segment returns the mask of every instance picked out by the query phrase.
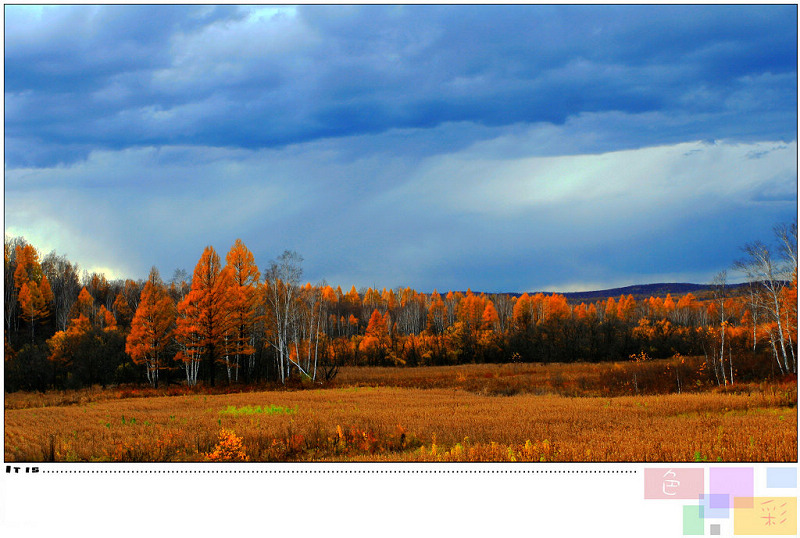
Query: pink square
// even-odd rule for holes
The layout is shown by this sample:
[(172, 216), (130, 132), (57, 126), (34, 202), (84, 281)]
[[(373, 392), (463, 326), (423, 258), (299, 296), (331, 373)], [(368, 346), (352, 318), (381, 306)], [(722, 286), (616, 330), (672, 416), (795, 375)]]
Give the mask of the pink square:
[(697, 500), (704, 491), (704, 468), (672, 468), (645, 468), (645, 499), (692, 499)]

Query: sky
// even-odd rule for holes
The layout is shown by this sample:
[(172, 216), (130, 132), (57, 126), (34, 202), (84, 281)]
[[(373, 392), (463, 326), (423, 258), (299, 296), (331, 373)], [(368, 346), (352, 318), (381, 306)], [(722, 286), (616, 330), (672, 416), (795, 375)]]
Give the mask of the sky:
[(423, 292), (468, 289), (488, 292), (573, 291), (662, 282), (706, 283), (741, 256), (741, 246), (755, 240), (771, 241), (773, 225), (797, 220), (797, 6), (547, 6), (110, 6), (4, 6), (4, 203), (6, 236), (23, 236), (45, 254), (53, 249), (88, 271), (103, 271), (108, 278), (142, 279), (154, 265), (168, 281), (176, 268), (191, 272), (207, 244), (223, 257), (240, 237), (262, 269), (288, 249), (303, 256), (304, 281), (359, 288), (410, 287)]

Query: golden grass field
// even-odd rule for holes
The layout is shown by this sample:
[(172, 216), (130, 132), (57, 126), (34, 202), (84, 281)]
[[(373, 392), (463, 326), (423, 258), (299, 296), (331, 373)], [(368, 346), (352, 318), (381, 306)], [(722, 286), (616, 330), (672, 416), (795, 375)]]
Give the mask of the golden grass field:
[[(264, 461), (761, 461), (786, 462), (797, 460), (797, 432), (796, 383), (777, 385), (741, 385), (732, 390), (707, 390), (677, 394), (599, 396), (585, 376), (594, 365), (471, 365), (451, 367), (407, 368), (344, 368), (334, 384), (325, 388), (268, 390), (217, 394), (174, 388), (162, 391), (117, 389), (5, 395), (5, 461), (208, 461), (231, 460)], [(587, 395), (575, 396), (582, 386)]]

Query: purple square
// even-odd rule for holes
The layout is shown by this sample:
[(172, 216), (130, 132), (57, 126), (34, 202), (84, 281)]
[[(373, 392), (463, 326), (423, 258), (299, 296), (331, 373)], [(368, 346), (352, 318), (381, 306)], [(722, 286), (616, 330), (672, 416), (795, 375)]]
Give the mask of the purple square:
[[(709, 469), (710, 475), (710, 508), (723, 508), (717, 505), (722, 502), (728, 508), (733, 507), (735, 497), (752, 498), (754, 494), (754, 472), (752, 467), (742, 468), (727, 468), (713, 467)], [(723, 496), (728, 498), (723, 500)]]
[(724, 494), (715, 493), (713, 494), (709, 494), (708, 499), (708, 506), (715, 509), (718, 508), (723, 508), (727, 510), (732, 504), (731, 499), (731, 495), (726, 493)]
[(729, 494), (702, 494), (698, 497), (704, 518), (722, 519), (729, 517), (729, 507), (731, 503)]

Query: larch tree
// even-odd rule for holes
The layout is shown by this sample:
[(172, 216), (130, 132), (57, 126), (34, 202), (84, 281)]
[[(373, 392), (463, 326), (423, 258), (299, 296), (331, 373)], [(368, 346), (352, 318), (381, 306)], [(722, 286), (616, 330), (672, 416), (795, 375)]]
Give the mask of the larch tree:
[(199, 318), (199, 302), (196, 297), (192, 298), (187, 294), (177, 306), (176, 326), (174, 336), (178, 350), (174, 359), (181, 363), (185, 371), (188, 386), (193, 386), (197, 384), (199, 371), (204, 349), (199, 329), (196, 323)]
[(42, 277), (42, 282), (38, 285), (33, 281), (23, 283), (18, 293), (18, 299), (20, 307), (20, 316), (30, 325), (31, 331), (31, 341), (33, 344), (35, 337), (35, 324), (50, 314), (49, 304), (52, 300), (52, 294), (46, 277)]
[(112, 312), (107, 309), (104, 305), (101, 305), (96, 317), (96, 323), (101, 329), (106, 330), (117, 330), (117, 324), (116, 319)]
[(233, 378), (238, 381), (240, 361), (249, 358), (248, 371), (254, 368), (253, 359), (255, 351), (254, 344), (254, 329), (257, 319), (256, 315), (258, 302), (257, 288), (260, 280), (260, 273), (255, 263), (253, 253), (243, 244), (242, 240), (238, 238), (226, 257), (226, 263), (231, 275), (231, 284), (229, 290), (231, 298), (230, 310), (231, 322), (231, 332), (228, 348), (233, 356), (233, 367), (226, 355), (226, 364), (229, 383), (231, 379), (231, 368), (233, 368)]
[(57, 331), (52, 338), (47, 341), (48, 346), (51, 352), (49, 360), (62, 367), (71, 367), (74, 354), (72, 349), (74, 342), (78, 341), (85, 335), (91, 331), (92, 327), (90, 320), (84, 315), (80, 314), (70, 319), (66, 329), (61, 331)]
[(17, 299), (19, 303), (20, 315), (30, 326), (32, 344), (35, 339), (35, 324), (50, 315), (50, 305), (53, 300), (53, 293), (49, 282), (40, 265), (38, 252), (31, 244), (16, 245), (15, 253), (16, 257), (16, 268), (14, 272), (14, 284), (18, 291)]
[(447, 320), (447, 308), (440, 294), (435, 289), (431, 295), (427, 316), (426, 330), (431, 334), (439, 335), (444, 333)]
[(70, 314), (70, 319), (74, 319), (80, 315), (85, 315), (89, 320), (94, 320), (95, 314), (95, 303), (93, 295), (88, 291), (86, 287), (83, 287), (78, 295), (77, 299), (72, 306)]
[(131, 331), (127, 337), (125, 349), (135, 363), (145, 365), (147, 378), (154, 387), (158, 388), (159, 373), (165, 366), (165, 362), (168, 357), (168, 351), (175, 322), (175, 305), (167, 292), (156, 268), (153, 266), (141, 294), (138, 307), (131, 323)]
[(385, 318), (381, 314), (378, 309), (374, 309), (370, 317), (363, 340), (359, 343), (359, 349), (364, 352), (377, 363), (381, 362), (384, 358), (389, 345), (389, 333)]
[(516, 330), (520, 332), (524, 332), (528, 330), (532, 323), (531, 304), (530, 298), (527, 293), (523, 293), (515, 302), (512, 311), (513, 324)]
[(467, 294), (459, 303), (457, 307), (457, 320), (464, 324), (468, 331), (473, 332), (480, 330), (483, 323), (483, 316), (486, 306), (486, 302), (482, 297), (474, 295), (469, 289)]
[(219, 254), (209, 245), (204, 251), (193, 273), (191, 289), (179, 306), (178, 334), (183, 344), (201, 348), (205, 367), (206, 380), (213, 386), (216, 381), (215, 371), (217, 362), (223, 358), (226, 351), (226, 339), (231, 335), (233, 300), (231, 289), (233, 284), (232, 271), (229, 267), (222, 269)]
[(124, 293), (120, 292), (117, 295), (112, 306), (112, 311), (118, 323), (121, 327), (128, 327), (132, 320), (134, 314), (130, 307)]
[(486, 305), (482, 314), (482, 330), (495, 331), (499, 330), (500, 322), (498, 313), (492, 301), (487, 299)]

